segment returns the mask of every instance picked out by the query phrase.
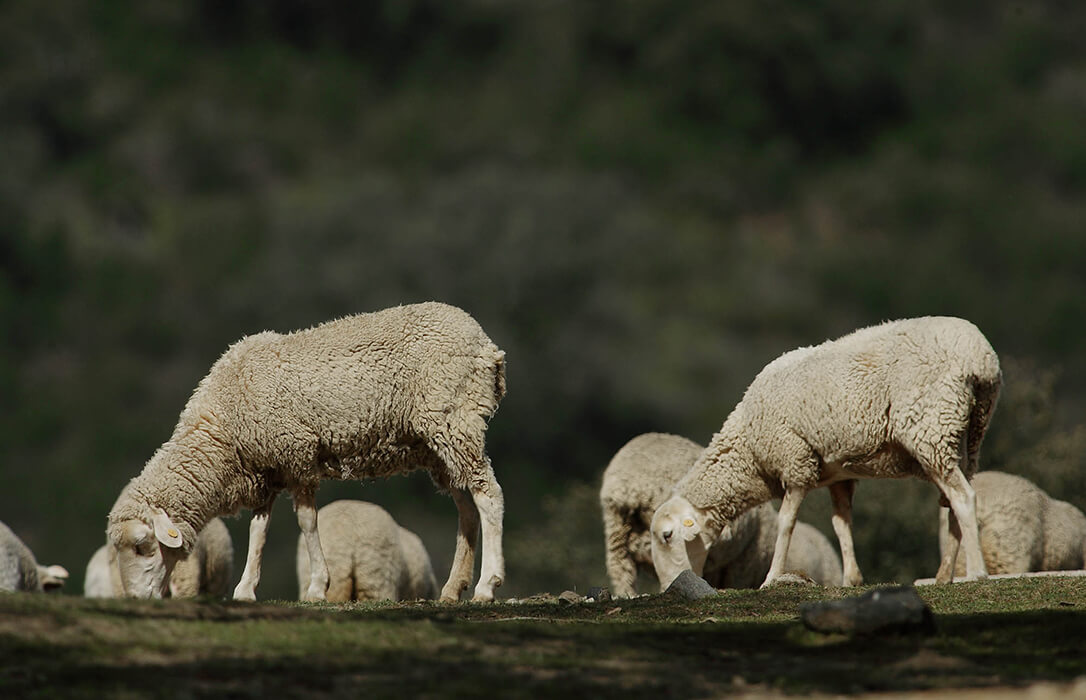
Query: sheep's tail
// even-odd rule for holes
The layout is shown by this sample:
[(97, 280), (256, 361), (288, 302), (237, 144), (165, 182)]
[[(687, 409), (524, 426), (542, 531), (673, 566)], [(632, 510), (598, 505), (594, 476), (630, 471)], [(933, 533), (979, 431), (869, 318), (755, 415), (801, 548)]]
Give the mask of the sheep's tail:
[(495, 405), (497, 405), (506, 394), (505, 353), (501, 349), (494, 348), (495, 354), (493, 367), (494, 377), (494, 393)]
[(968, 472), (964, 475), (970, 479), (978, 471), (978, 458), (980, 447), (997, 404), (1002, 384), (1002, 376), (997, 356), (993, 351), (985, 353), (981, 366), (970, 378), (973, 394), (973, 404), (967, 429), (967, 458), (965, 468)]

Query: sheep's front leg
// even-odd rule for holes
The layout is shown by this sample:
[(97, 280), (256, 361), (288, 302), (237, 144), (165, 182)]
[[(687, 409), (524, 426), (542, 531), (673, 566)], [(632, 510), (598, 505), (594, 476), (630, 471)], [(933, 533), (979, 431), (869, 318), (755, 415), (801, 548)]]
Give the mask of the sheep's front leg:
[(472, 485), (471, 495), (481, 518), (482, 542), (481, 572), (473, 597), (474, 601), (488, 602), (494, 600), (494, 590), (503, 584), (505, 578), (504, 559), (502, 545), (504, 505), (503, 492), (488, 461), (485, 472), (485, 481), (480, 485)]
[(315, 505), (315, 492), (304, 490), (292, 494), (298, 523), (306, 545), (310, 566), (310, 581), (305, 596), (305, 600), (314, 601), (325, 601), (329, 581), (329, 573), (324, 555), (321, 547), (317, 525), (317, 511)]
[(274, 500), (274, 496), (265, 505), (254, 511), (250, 524), (248, 547), (246, 562), (241, 578), (234, 591), (233, 598), (237, 600), (248, 601), (256, 601), (255, 591), (260, 579), (261, 573), (262, 554), (266, 539), (266, 534), (270, 519), (271, 510)]
[(852, 523), (851, 516), (853, 496), (856, 488), (856, 480), (849, 480), (830, 484), (829, 489), (833, 507), (833, 514), (831, 518), (832, 525), (839, 542), (843, 565), (843, 586), (860, 586), (863, 582), (863, 577), (856, 559), (852, 534)]
[(786, 490), (778, 516), (778, 529), (772, 561), (769, 572), (760, 588), (765, 588), (772, 584), (783, 572), (790, 542), (798, 514), (799, 508), (806, 494), (806, 489), (791, 487)]
[(458, 527), (455, 551), (449, 577), (442, 590), (440, 600), (444, 602), (458, 601), (463, 590), (470, 586), (473, 576), (474, 559), (479, 530), (479, 513), (471, 496), (462, 489), (451, 488), (449, 492), (458, 510)]
[[(612, 594), (618, 598), (631, 598), (636, 596), (637, 565), (630, 551), (631, 526), (628, 521), (612, 508), (604, 506), (604, 517), (606, 570), (612, 587)], [(646, 548), (651, 547), (650, 542)]]

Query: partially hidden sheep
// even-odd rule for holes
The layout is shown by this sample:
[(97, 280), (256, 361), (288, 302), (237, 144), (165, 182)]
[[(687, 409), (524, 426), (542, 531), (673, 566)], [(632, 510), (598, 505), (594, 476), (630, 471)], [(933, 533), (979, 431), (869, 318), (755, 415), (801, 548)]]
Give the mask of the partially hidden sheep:
[[(636, 596), (636, 580), (640, 571), (652, 571), (650, 524), (655, 509), (666, 500), (675, 484), (691, 467), (704, 448), (687, 438), (666, 433), (646, 433), (633, 438), (617, 451), (604, 472), (600, 494), (605, 533), (606, 565), (613, 594), (620, 597)], [(710, 545), (703, 570), (694, 570), (716, 588), (753, 588), (761, 584), (770, 567), (777, 530), (777, 513), (768, 502), (742, 514), (722, 530), (717, 539)], [(840, 585), (842, 576), (841, 560), (827, 538), (812, 526), (799, 521), (785, 564), (786, 570), (803, 572), (815, 582), (825, 585)]]
[[(1086, 515), (1070, 503), (1054, 499), (1033, 483), (1022, 477), (998, 471), (981, 471), (973, 478), (981, 550), (989, 574), (1007, 574), (1046, 571), (1080, 570), (1086, 568)], [(945, 556), (952, 545), (947, 511), (942, 507), (940, 515), (939, 543), (941, 556)], [(965, 569), (960, 559), (955, 566), (955, 576), (961, 576)]]
[[(194, 547), (187, 557), (177, 562), (169, 579), (168, 595), (175, 598), (190, 598), (202, 595), (221, 597), (228, 595), (232, 576), (234, 554), (231, 536), (224, 522), (216, 517), (209, 521), (197, 537)], [(90, 598), (115, 598), (124, 596), (116, 549), (108, 543), (98, 548), (87, 564), (84, 582), (84, 596)]]
[[(354, 600), (402, 600), (435, 599), (438, 594), (437, 582), (432, 569), (430, 558), (420, 538), (410, 531), (398, 525), (389, 513), (375, 504), (354, 500), (336, 500), (318, 510), (318, 530), (330, 577), (326, 597), (328, 602), (344, 602)], [(310, 578), (308, 553), (304, 538), (300, 535), (297, 550), (297, 570), (299, 586), (299, 597), (304, 599)]]
[(439, 489), (450, 492), (459, 512), (454, 562), (440, 597), (454, 601), (471, 585), (476, 545), (482, 533), (481, 573), (473, 599), (490, 601), (505, 575), (501, 543), (504, 499), (485, 450), (486, 427), (505, 392), (504, 356), (470, 315), (455, 307), (430, 301), (351, 316), (287, 334), (266, 332), (244, 338), (228, 349), (199, 384), (181, 414), (174, 432), (121, 493), (108, 517), (107, 536), (117, 549), (123, 588), (130, 597), (162, 597), (174, 565), (190, 551), (195, 535), (212, 516), (234, 514), (242, 507), (253, 510), (246, 564), (233, 598), (254, 600), (270, 512), (276, 495), (283, 489), (291, 493), (310, 559), (311, 579), (306, 598), (324, 600), (329, 576), (319, 542), (315, 494), (321, 479), (361, 480), (426, 469)]
[[(851, 530), (851, 504), (856, 479), (916, 477), (933, 482), (954, 513), (951, 528), (956, 543), (965, 549), (967, 579), (987, 578), (977, 532), (974, 492), (969, 482), (977, 467), (979, 449), (997, 400), (1002, 381), (998, 358), (985, 337), (969, 321), (948, 317), (927, 317), (889, 322), (856, 331), (836, 340), (787, 352), (766, 366), (757, 376), (694, 465), (675, 486), (672, 497), (657, 509), (651, 525), (653, 561), (658, 576), (665, 587), (682, 571), (703, 560), (722, 528), (743, 512), (773, 498), (782, 498), (773, 560), (762, 586), (770, 584), (782, 574), (799, 506), (808, 491), (827, 485), (833, 504), (832, 524), (840, 543), (845, 586), (863, 582), (854, 551)], [(937, 580), (944, 583), (954, 577), (950, 554), (941, 563)]]
[(0, 591), (9, 591), (40, 592), (57, 589), (63, 586), (69, 576), (68, 570), (58, 565), (43, 566), (38, 564), (32, 552), (14, 532), (5, 524), (0, 521)]

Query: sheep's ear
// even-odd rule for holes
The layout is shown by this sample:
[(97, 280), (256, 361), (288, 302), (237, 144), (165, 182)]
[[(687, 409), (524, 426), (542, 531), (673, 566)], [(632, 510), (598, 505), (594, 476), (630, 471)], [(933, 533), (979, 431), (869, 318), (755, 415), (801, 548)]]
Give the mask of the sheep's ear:
[(691, 541), (702, 531), (695, 514), (689, 513), (684, 514), (680, 521), (680, 532), (684, 541)]
[(180, 531), (172, 522), (167, 514), (161, 510), (156, 510), (153, 516), (153, 523), (155, 535), (160, 542), (168, 547), (177, 548), (181, 546), (182, 542), (182, 537)]

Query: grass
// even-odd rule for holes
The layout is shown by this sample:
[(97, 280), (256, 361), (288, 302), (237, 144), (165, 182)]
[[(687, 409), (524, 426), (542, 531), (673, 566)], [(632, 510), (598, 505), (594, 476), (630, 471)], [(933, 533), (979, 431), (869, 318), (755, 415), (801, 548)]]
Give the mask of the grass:
[(797, 619), (802, 602), (854, 595), (862, 591), (785, 585), (765, 591), (727, 591), (710, 601), (686, 602), (659, 595), (609, 603), (560, 604), (551, 600), (481, 604), (398, 603), (310, 604), (277, 601), (249, 604), (207, 600), (185, 601), (88, 600), (72, 596), (0, 594), (0, 698), (179, 698), (220, 697), (244, 698), (435, 697), (701, 697), (731, 694), (859, 694), (867, 692), (1019, 687), (1038, 681), (1070, 682), (1086, 673), (1086, 578), (1043, 578), (921, 587), (918, 591), (936, 615), (937, 633), (928, 637), (902, 635), (856, 639), (808, 632)]

